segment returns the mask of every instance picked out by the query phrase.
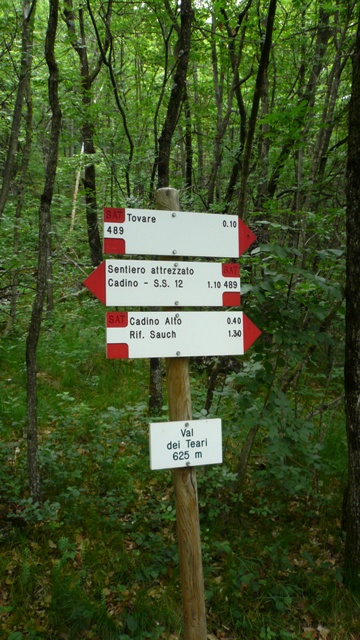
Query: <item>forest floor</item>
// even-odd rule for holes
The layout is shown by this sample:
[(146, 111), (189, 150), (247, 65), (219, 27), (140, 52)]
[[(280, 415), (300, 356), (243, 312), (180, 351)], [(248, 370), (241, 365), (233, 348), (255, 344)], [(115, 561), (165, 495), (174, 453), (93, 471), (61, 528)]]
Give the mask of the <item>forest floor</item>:
[[(106, 361), (104, 353), (104, 309), (86, 293), (57, 303), (55, 312), (44, 320), (38, 362), (39, 450), (44, 501), (40, 506), (29, 498), (26, 466), (25, 321), (1, 342), (0, 464), (0, 637), (6, 640), (138, 639), (181, 639), (182, 625), (175, 510), (171, 471), (149, 470), (148, 360)], [(268, 416), (269, 423), (260, 429), (243, 484), (238, 486), (236, 471), (239, 453), (248, 429), (240, 404), (247, 392), (231, 378), (219, 380), (209, 416), (223, 418), (224, 464), (200, 467), (197, 472), (208, 629), (208, 640), (285, 640), (289, 639), (360, 640), (359, 598), (344, 588), (342, 570), (344, 538), (342, 527), (342, 497), (346, 481), (346, 442), (342, 409), (336, 408), (319, 436), (305, 420), (295, 432), (287, 399), (277, 394), (278, 413)], [(208, 379), (208, 365), (197, 361), (190, 365), (194, 418), (203, 417)], [(284, 424), (281, 437), (272, 428)], [(166, 400), (163, 413), (158, 419), (167, 420)]]

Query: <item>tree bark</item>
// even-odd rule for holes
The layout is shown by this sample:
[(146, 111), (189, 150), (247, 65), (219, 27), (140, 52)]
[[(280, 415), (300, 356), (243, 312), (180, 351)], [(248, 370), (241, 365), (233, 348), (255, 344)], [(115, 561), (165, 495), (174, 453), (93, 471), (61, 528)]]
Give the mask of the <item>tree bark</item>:
[(156, 161), (158, 170), (158, 187), (163, 188), (169, 185), (171, 143), (178, 119), (186, 85), (186, 81), (189, 57), (190, 53), (191, 33), (191, 27), (193, 14), (193, 10), (191, 6), (191, 0), (182, 0), (180, 10), (181, 22), (177, 46), (178, 56), (176, 70), (174, 76), (173, 86), (171, 92), (164, 123), (159, 139), (158, 156)]
[[(235, 155), (235, 161), (233, 165), (225, 197), (224, 213), (227, 213), (242, 165), (242, 157), (246, 139), (247, 127), (247, 115), (241, 89), (241, 84), (249, 78), (240, 79), (239, 70), (244, 42), (246, 26), (242, 26), (253, 0), (249, 0), (247, 4), (239, 13), (236, 27), (234, 28), (230, 22), (226, 11), (224, 7), (221, 8), (221, 12), (224, 18), (228, 39), (228, 51), (233, 75), (232, 94), (234, 91), (238, 108), (240, 120), (239, 133), (239, 147)], [(240, 42), (236, 48), (236, 39), (240, 31)], [(251, 70), (249, 75), (253, 74)]]
[[(196, 467), (186, 467), (173, 470), (173, 477), (176, 506), (177, 531), (178, 541), (184, 628), (184, 640), (207, 640), (204, 586), (201, 547), (199, 513), (196, 471)], [(192, 416), (190, 384), (188, 358), (166, 358), (166, 364), (169, 410), (169, 421), (177, 421), (190, 420)]]
[(160, 358), (150, 358), (149, 383), (149, 396), (148, 411), (150, 416), (160, 416), (162, 412), (163, 400), (163, 384), (162, 380), (163, 374), (163, 370), (162, 363)]
[[(86, 41), (83, 9), (79, 9), (78, 13), (79, 21), (79, 34), (77, 35), (75, 29), (75, 15), (72, 0), (66, 0), (65, 4), (64, 15), (73, 48), (77, 52), (80, 63), (82, 102), (84, 109), (84, 119), (82, 127), (82, 143), (85, 155), (90, 157), (95, 154), (94, 135), (94, 129), (89, 112), (92, 101), (91, 88), (101, 68), (103, 60), (109, 45), (109, 39), (107, 34), (102, 51), (98, 58), (94, 68), (90, 71)], [(102, 260), (102, 249), (98, 223), (96, 188), (96, 170), (94, 162), (85, 164), (83, 182), (85, 193), (85, 203), (88, 239), (90, 250), (91, 262), (93, 266), (98, 266)], [(108, 14), (111, 10), (111, 2), (108, 2)]]
[[(175, 498), (180, 570), (183, 611), (183, 634), (184, 640), (207, 640), (203, 570), (202, 564), (199, 513), (196, 472), (196, 466), (173, 469), (173, 477)], [(166, 358), (166, 371), (169, 413), (169, 421), (186, 421), (192, 419), (191, 396), (188, 358)], [(178, 192), (174, 189), (161, 188), (156, 194), (158, 208), (166, 210), (180, 210)]]
[(201, 99), (199, 93), (198, 74), (198, 70), (196, 65), (194, 65), (193, 74), (194, 96), (194, 101), (196, 106), (195, 111), (195, 125), (196, 129), (197, 151), (197, 185), (199, 190), (203, 189), (204, 181), (204, 153), (203, 136), (202, 119), (200, 115), (201, 105)]
[[(26, 95), (27, 109), (25, 130), (25, 141), (22, 158), (20, 177), (18, 188), (16, 212), (14, 218), (14, 237), (13, 248), (15, 257), (19, 255), (20, 247), (20, 224), (27, 185), (26, 178), (28, 170), (32, 140), (33, 113), (31, 89), (30, 84), (30, 77), (28, 76)], [(11, 288), (10, 311), (9, 318), (5, 330), (5, 334), (11, 333), (15, 321), (17, 310), (19, 275), (20, 268), (16, 266), (11, 275)]]
[(252, 150), (257, 118), (262, 90), (263, 84), (265, 80), (270, 54), (275, 16), (277, 4), (277, 0), (270, 0), (267, 18), (266, 32), (264, 42), (262, 47), (260, 60), (257, 74), (253, 99), (244, 151), (242, 166), (242, 172), (240, 189), (238, 205), (239, 215), (244, 215), (246, 207), (246, 202), (247, 184), (250, 171), (250, 161)]
[[(354, 8), (357, 0), (353, 0), (347, 7), (346, 19), (339, 19), (338, 26), (338, 32), (334, 38), (334, 42), (336, 49), (336, 53), (327, 84), (327, 88), (326, 97), (322, 114), (321, 124), (317, 135), (317, 139), (315, 144), (310, 175), (310, 180), (314, 183), (322, 179), (324, 175), (328, 150), (333, 129), (336, 121), (334, 117), (342, 73), (346, 65), (348, 59), (349, 53), (346, 37), (354, 19)], [(312, 205), (304, 205), (310, 209)]]
[(346, 301), (345, 385), (346, 426), (348, 447), (348, 491), (346, 508), (345, 579), (348, 587), (360, 592), (360, 404), (359, 400), (360, 394), (360, 293), (359, 289), (360, 275), (360, 104), (360, 17), (359, 17), (352, 71), (352, 92), (349, 109), (349, 126), (347, 172), (347, 220)]
[(190, 105), (188, 95), (185, 87), (184, 112), (185, 110), (185, 184), (188, 191), (192, 191), (193, 160), (192, 133), (192, 126)]
[[(305, 89), (300, 88), (299, 92), (298, 105), (305, 100), (307, 103), (307, 107), (299, 121), (299, 129), (303, 128), (303, 138), (306, 139), (312, 121), (309, 112), (314, 106), (319, 79), (319, 75), (323, 66), (327, 46), (331, 33), (329, 27), (329, 12), (320, 7), (319, 18), (317, 26), (317, 32), (313, 63), (310, 69), (309, 78)], [(294, 146), (296, 137), (292, 136), (287, 140), (284, 143), (277, 159), (274, 164), (274, 168), (268, 182), (267, 191), (267, 195), (269, 199), (273, 198), (277, 189), (278, 184), (281, 173)], [(301, 68), (301, 79), (306, 69)]]
[(54, 53), (56, 35), (58, 19), (58, 0), (50, 0), (48, 25), (45, 46), (45, 56), (49, 71), (48, 86), (48, 93), (52, 116), (49, 155), (46, 170), (44, 189), (41, 197), (39, 211), (39, 239), (37, 285), (26, 343), (27, 399), (27, 448), (28, 478), (31, 497), (37, 502), (41, 502), (41, 484), (38, 457), (37, 387), (36, 374), (37, 347), (40, 334), (43, 309), (47, 288), (48, 263), (50, 252), (50, 211), (53, 194), (57, 165), (61, 120), (61, 113), (58, 96), (58, 69)]
[[(86, 0), (87, 8), (94, 28), (102, 62), (108, 69), (116, 105), (120, 113), (122, 119), (124, 130), (129, 146), (129, 154), (125, 169), (126, 189), (127, 197), (131, 196), (130, 174), (134, 151), (134, 144), (130, 130), (128, 125), (127, 116), (119, 91), (116, 76), (113, 65), (114, 54), (113, 47), (113, 37), (110, 28), (110, 19), (112, 4), (112, 0), (108, 0), (108, 8), (103, 20), (106, 31), (105, 44), (102, 43), (95, 19), (91, 6), (90, 0)], [(109, 53), (107, 54), (108, 49)]]
[(29, 77), (31, 72), (32, 60), (32, 46), (36, 1), (23, 0), (22, 46), (21, 51), (21, 60), (19, 80), (13, 115), (12, 124), (7, 154), (3, 174), (3, 180), (0, 195), (0, 221), (1, 221), (4, 209), (10, 189), (20, 129), (23, 104)]

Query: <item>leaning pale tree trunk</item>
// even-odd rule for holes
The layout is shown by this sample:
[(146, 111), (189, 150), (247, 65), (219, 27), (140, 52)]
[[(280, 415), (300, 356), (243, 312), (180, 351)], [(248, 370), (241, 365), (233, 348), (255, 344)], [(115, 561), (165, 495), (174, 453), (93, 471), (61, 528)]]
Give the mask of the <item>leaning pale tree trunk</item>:
[(347, 245), (346, 278), (346, 334), (345, 357), (345, 389), (346, 423), (348, 450), (348, 487), (346, 505), (345, 579), (349, 587), (360, 592), (360, 404), (359, 400), (360, 394), (360, 293), (359, 289), (360, 275), (360, 111), (360, 16), (359, 18), (355, 48), (353, 59), (352, 84), (352, 93), (349, 108), (348, 157), (347, 164)]
[(58, 0), (49, 0), (49, 15), (45, 46), (45, 56), (49, 71), (48, 86), (48, 93), (52, 116), (49, 153), (46, 171), (44, 188), (41, 198), (39, 210), (39, 240), (37, 285), (26, 344), (27, 398), (27, 453), (29, 486), (31, 497), (36, 501), (41, 502), (41, 486), (38, 456), (37, 396), (36, 367), (37, 347), (40, 333), (43, 309), (47, 288), (48, 262), (50, 255), (50, 212), (56, 173), (61, 121), (61, 113), (58, 96), (58, 69), (54, 52), (58, 18)]
[(23, 104), (29, 77), (31, 72), (32, 60), (32, 47), (36, 1), (23, 0), (22, 44), (21, 51), (21, 59), (19, 79), (13, 114), (12, 124), (6, 158), (3, 173), (3, 177), (0, 195), (0, 220), (1, 220), (11, 185), (18, 141), (20, 132)]
[[(85, 34), (84, 10), (80, 7), (75, 14), (72, 0), (66, 0), (63, 15), (66, 22), (72, 45), (79, 57), (80, 65), (82, 103), (84, 113), (82, 127), (82, 144), (86, 158), (91, 159), (95, 157), (94, 127), (90, 114), (90, 108), (93, 102), (92, 93), (92, 86), (99, 73), (110, 42), (107, 30), (102, 51), (91, 70), (88, 57), (88, 46)], [(92, 266), (98, 266), (102, 260), (102, 249), (98, 224), (96, 186), (96, 169), (93, 160), (85, 163), (83, 182), (85, 193), (85, 203), (88, 238)], [(112, 0), (108, 0), (107, 19), (110, 20)], [(76, 31), (76, 15), (78, 19), (78, 31)]]

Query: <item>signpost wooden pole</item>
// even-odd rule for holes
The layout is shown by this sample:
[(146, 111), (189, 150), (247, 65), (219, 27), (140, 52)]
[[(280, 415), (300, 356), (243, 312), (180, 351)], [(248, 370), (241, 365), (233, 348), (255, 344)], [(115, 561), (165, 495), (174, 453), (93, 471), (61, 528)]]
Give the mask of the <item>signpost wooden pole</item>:
[[(181, 585), (183, 609), (184, 640), (207, 640), (204, 586), (201, 550), (196, 471), (195, 467), (185, 467), (173, 470), (175, 497)], [(169, 420), (174, 421), (191, 420), (192, 416), (188, 359), (180, 356), (176, 358), (166, 358), (166, 368), (169, 414)], [(156, 193), (156, 209), (180, 211), (178, 192), (171, 188), (161, 188)]]

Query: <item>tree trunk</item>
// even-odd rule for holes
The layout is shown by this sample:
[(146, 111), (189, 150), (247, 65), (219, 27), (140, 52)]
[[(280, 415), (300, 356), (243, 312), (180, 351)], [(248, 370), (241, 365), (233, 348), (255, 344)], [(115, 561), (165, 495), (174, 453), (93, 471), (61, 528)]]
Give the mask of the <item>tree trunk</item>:
[(246, 212), (246, 202), (247, 184), (250, 171), (250, 163), (257, 118), (263, 86), (266, 76), (272, 42), (273, 29), (277, 3), (277, 0), (270, 0), (267, 18), (266, 32), (264, 42), (262, 47), (261, 54), (255, 86), (252, 107), (249, 119), (248, 129), (244, 151), (242, 167), (242, 172), (238, 206), (239, 215), (244, 215)]
[(52, 115), (49, 155), (46, 170), (44, 189), (41, 198), (39, 210), (39, 240), (37, 286), (26, 343), (27, 397), (27, 453), (29, 486), (31, 497), (36, 501), (41, 502), (41, 489), (40, 472), (38, 460), (37, 392), (36, 369), (37, 348), (41, 327), (42, 315), (47, 288), (48, 263), (50, 251), (50, 212), (56, 173), (61, 121), (61, 112), (58, 97), (58, 69), (54, 54), (58, 17), (58, 0), (50, 0), (48, 25), (45, 46), (45, 56), (49, 71), (48, 88), (49, 99)]
[[(92, 266), (98, 266), (102, 261), (102, 248), (99, 230), (97, 210), (96, 185), (96, 174), (95, 163), (86, 164), (84, 171), (83, 183), (85, 191), (85, 203), (88, 238)], [(88, 125), (84, 125), (83, 132), (84, 154), (95, 154), (95, 149), (93, 142), (93, 134)]]
[(210, 207), (213, 203), (214, 199), (215, 187), (217, 175), (221, 165), (222, 159), (222, 140), (226, 132), (227, 124), (223, 115), (224, 74), (219, 72), (216, 38), (215, 39), (217, 21), (214, 14), (212, 17), (211, 36), (211, 56), (214, 91), (214, 100), (216, 107), (216, 132), (213, 144), (214, 149), (211, 169), (208, 182), (207, 199), (207, 206)]
[[(79, 19), (79, 36), (75, 31), (75, 15), (73, 8), (72, 0), (66, 0), (64, 12), (64, 16), (73, 47), (79, 56), (80, 66), (82, 97), (82, 102), (84, 109), (84, 120), (82, 128), (82, 143), (85, 155), (90, 157), (95, 154), (94, 135), (94, 128), (90, 120), (89, 111), (92, 102), (91, 91), (91, 87), (101, 68), (103, 60), (103, 56), (99, 55), (93, 70), (90, 72), (85, 33), (83, 10), (79, 9), (78, 15)], [(94, 162), (90, 162), (85, 165), (83, 181), (85, 192), (85, 205), (88, 239), (90, 250), (91, 262), (94, 267), (99, 265), (102, 260), (102, 249), (98, 223), (96, 189), (96, 171)], [(105, 53), (109, 45), (108, 39), (106, 39), (102, 53)], [(111, 3), (109, 5), (111, 9)]]
[(163, 375), (163, 370), (162, 363), (160, 358), (151, 358), (150, 361), (149, 390), (149, 395), (148, 412), (151, 417), (160, 416), (162, 412), (163, 400), (163, 385), (162, 381)]
[(352, 93), (349, 109), (349, 126), (347, 172), (347, 250), (346, 273), (346, 334), (345, 357), (345, 390), (346, 424), (348, 448), (348, 491), (346, 509), (345, 581), (350, 588), (360, 591), (360, 405), (359, 401), (360, 391), (360, 293), (359, 289), (360, 275), (360, 104), (360, 16), (359, 18), (354, 56), (353, 55)]
[[(126, 190), (128, 199), (131, 195), (130, 174), (134, 151), (134, 143), (129, 129), (126, 111), (123, 104), (118, 87), (115, 70), (113, 64), (114, 57), (113, 44), (113, 37), (110, 28), (110, 20), (112, 9), (112, 0), (108, 0), (107, 5), (107, 10), (103, 12), (103, 20), (106, 34), (104, 43), (102, 43), (93, 12), (91, 6), (90, 0), (86, 0), (86, 4), (94, 29), (100, 53), (100, 57), (101, 61), (108, 69), (116, 105), (120, 113), (122, 120), (125, 134), (128, 141), (129, 149), (129, 156), (125, 168)], [(109, 52), (107, 56), (108, 49)]]
[(9, 144), (3, 174), (3, 180), (0, 195), (0, 221), (1, 221), (4, 209), (10, 189), (17, 147), (21, 124), (22, 110), (26, 89), (31, 71), (32, 59), (32, 46), (36, 1), (23, 0), (22, 46), (21, 53), (21, 60), (19, 80), (13, 115)]
[[(25, 141), (22, 158), (20, 178), (18, 189), (16, 210), (14, 218), (14, 238), (13, 247), (15, 256), (19, 256), (20, 246), (20, 222), (27, 185), (26, 179), (30, 157), (31, 146), (32, 142), (32, 130), (33, 116), (32, 99), (30, 83), (30, 77), (28, 77), (28, 85), (26, 91), (26, 99), (27, 105)], [(17, 307), (19, 276), (19, 267), (15, 266), (11, 276), (11, 287), (10, 310), (9, 318), (6, 326), (5, 333), (7, 334), (11, 332), (15, 322)]]
[[(319, 82), (319, 75), (324, 63), (324, 57), (326, 52), (329, 39), (331, 33), (329, 27), (329, 14), (321, 7), (319, 13), (319, 18), (317, 26), (317, 33), (315, 50), (307, 84), (304, 91), (300, 85), (298, 95), (298, 104), (302, 103), (305, 99), (307, 103), (307, 108), (299, 120), (299, 129), (302, 129), (302, 138), (307, 139), (308, 134), (312, 121), (310, 115), (310, 111), (313, 107), (315, 103), (316, 94)], [(269, 199), (273, 198), (277, 189), (280, 176), (283, 169), (294, 146), (296, 138), (292, 135), (284, 143), (275, 164), (267, 186), (267, 194)], [(302, 82), (305, 69), (302, 65), (300, 76)]]
[(178, 119), (186, 85), (187, 70), (190, 52), (191, 34), (191, 27), (193, 14), (193, 10), (191, 6), (191, 0), (182, 0), (180, 9), (181, 23), (178, 42), (176, 48), (178, 52), (178, 59), (172, 88), (162, 131), (160, 135), (159, 142), (157, 162), (158, 174), (158, 187), (163, 188), (169, 186), (170, 158), (171, 143)]
[[(233, 165), (225, 197), (225, 205), (223, 211), (226, 214), (236, 186), (237, 181), (242, 165), (242, 157), (246, 139), (247, 125), (247, 115), (241, 89), (241, 84), (248, 78), (240, 79), (239, 70), (243, 49), (246, 26), (242, 26), (253, 0), (249, 0), (246, 6), (240, 11), (235, 30), (229, 20), (226, 10), (222, 6), (221, 11), (224, 19), (228, 37), (228, 49), (231, 66), (233, 74), (233, 91), (235, 95), (239, 113), (240, 120), (239, 133), (239, 147), (235, 155), (235, 161)], [(236, 47), (236, 38), (240, 32), (240, 42)]]
[(192, 126), (190, 105), (188, 95), (185, 87), (184, 112), (185, 110), (185, 184), (188, 191), (192, 191), (193, 160), (192, 135)]
[(198, 71), (196, 65), (194, 65), (193, 73), (194, 95), (194, 101), (196, 106), (195, 111), (195, 125), (196, 129), (197, 151), (197, 185), (199, 190), (203, 189), (204, 181), (204, 154), (203, 135), (202, 120), (200, 115), (201, 107), (201, 99), (199, 94), (198, 79)]

